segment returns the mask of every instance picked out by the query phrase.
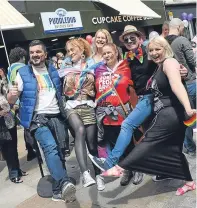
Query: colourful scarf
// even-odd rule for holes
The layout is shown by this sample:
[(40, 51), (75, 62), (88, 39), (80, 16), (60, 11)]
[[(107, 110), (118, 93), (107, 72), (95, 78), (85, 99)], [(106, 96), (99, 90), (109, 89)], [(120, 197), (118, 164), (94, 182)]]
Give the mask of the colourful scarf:
[(81, 68), (80, 70), (73, 67), (69, 64), (65, 64), (69, 62), (69, 61), (68, 57), (66, 61), (65, 59), (64, 65), (62, 70), (64, 70), (64, 74), (67, 75), (69, 73), (75, 73), (80, 74), (79, 81), (78, 79), (77, 89), (71, 91), (73, 92), (69, 95), (70, 100), (71, 99), (74, 98), (74, 97), (79, 95), (85, 81), (88, 73), (92, 73), (94, 74), (95, 69), (103, 63), (101, 62), (94, 64), (95, 63), (91, 60), (93, 59), (87, 59), (86, 62), (85, 62), (81, 64)]
[(127, 53), (126, 54), (126, 59), (129, 61), (134, 60), (135, 57), (142, 65), (143, 61), (143, 51), (141, 47), (140, 47), (134, 52), (130, 51)]

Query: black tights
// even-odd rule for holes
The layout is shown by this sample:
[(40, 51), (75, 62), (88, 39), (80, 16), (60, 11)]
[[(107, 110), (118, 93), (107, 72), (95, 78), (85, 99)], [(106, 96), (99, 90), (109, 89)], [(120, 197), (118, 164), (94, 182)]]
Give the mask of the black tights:
[[(90, 154), (94, 156), (98, 156), (97, 145), (97, 128), (96, 124), (83, 126), (84, 125), (81, 119), (78, 114), (75, 114), (73, 113), (69, 116), (68, 121), (70, 126), (74, 132), (73, 138), (74, 136), (75, 140), (75, 151), (78, 162), (82, 173), (87, 170), (88, 170), (87, 163), (87, 156), (86, 145), (85, 145), (87, 142), (88, 151), (89, 149)], [(100, 174), (100, 170), (95, 166), (93, 164), (95, 172), (96, 175)]]

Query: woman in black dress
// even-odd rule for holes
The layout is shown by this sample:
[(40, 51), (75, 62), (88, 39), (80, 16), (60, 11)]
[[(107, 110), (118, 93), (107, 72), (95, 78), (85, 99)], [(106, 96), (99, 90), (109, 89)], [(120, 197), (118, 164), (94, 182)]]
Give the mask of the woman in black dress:
[(154, 110), (155, 116), (147, 131), (145, 133), (145, 137), (142, 142), (133, 149), (127, 157), (116, 166), (101, 174), (104, 176), (109, 176), (113, 175), (120, 176), (124, 169), (128, 169), (155, 175), (164, 175), (172, 178), (181, 179), (186, 181), (185, 185), (177, 190), (176, 195), (182, 195), (188, 191), (195, 190), (196, 186), (190, 174), (188, 163), (182, 151), (185, 132), (185, 127), (183, 123), (184, 119), (184, 112), (190, 117), (195, 116), (196, 110), (191, 108), (188, 96), (184, 86), (181, 80), (179, 69), (179, 63), (174, 59), (172, 50), (166, 40), (161, 37), (156, 37), (149, 42), (148, 46), (149, 58), (158, 64), (158, 68), (150, 79), (147, 84), (147, 89), (151, 88), (154, 95)]

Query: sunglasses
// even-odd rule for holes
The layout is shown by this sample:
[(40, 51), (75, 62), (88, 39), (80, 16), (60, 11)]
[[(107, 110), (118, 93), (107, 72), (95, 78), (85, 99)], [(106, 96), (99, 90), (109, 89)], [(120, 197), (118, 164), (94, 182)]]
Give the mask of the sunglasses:
[(136, 37), (132, 36), (126, 36), (128, 37), (124, 38), (124, 43), (129, 44), (127, 43), (135, 44), (136, 42)]

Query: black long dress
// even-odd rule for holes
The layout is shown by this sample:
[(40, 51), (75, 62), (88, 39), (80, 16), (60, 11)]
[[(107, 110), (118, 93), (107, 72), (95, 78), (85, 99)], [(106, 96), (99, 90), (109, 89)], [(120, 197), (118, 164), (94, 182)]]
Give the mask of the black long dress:
[(123, 168), (156, 175), (163, 175), (168, 176), (174, 178), (192, 181), (192, 178), (189, 169), (188, 163), (182, 151), (183, 143), (185, 135), (185, 130), (186, 128), (183, 123), (184, 113), (183, 107), (176, 97), (172, 91), (167, 77), (163, 71), (163, 67), (161, 66), (152, 77), (149, 81), (149, 86), (153, 92), (155, 96), (155, 100), (154, 107), (155, 117), (149, 127), (142, 142), (135, 147), (125, 159), (121, 161), (118, 165)]

